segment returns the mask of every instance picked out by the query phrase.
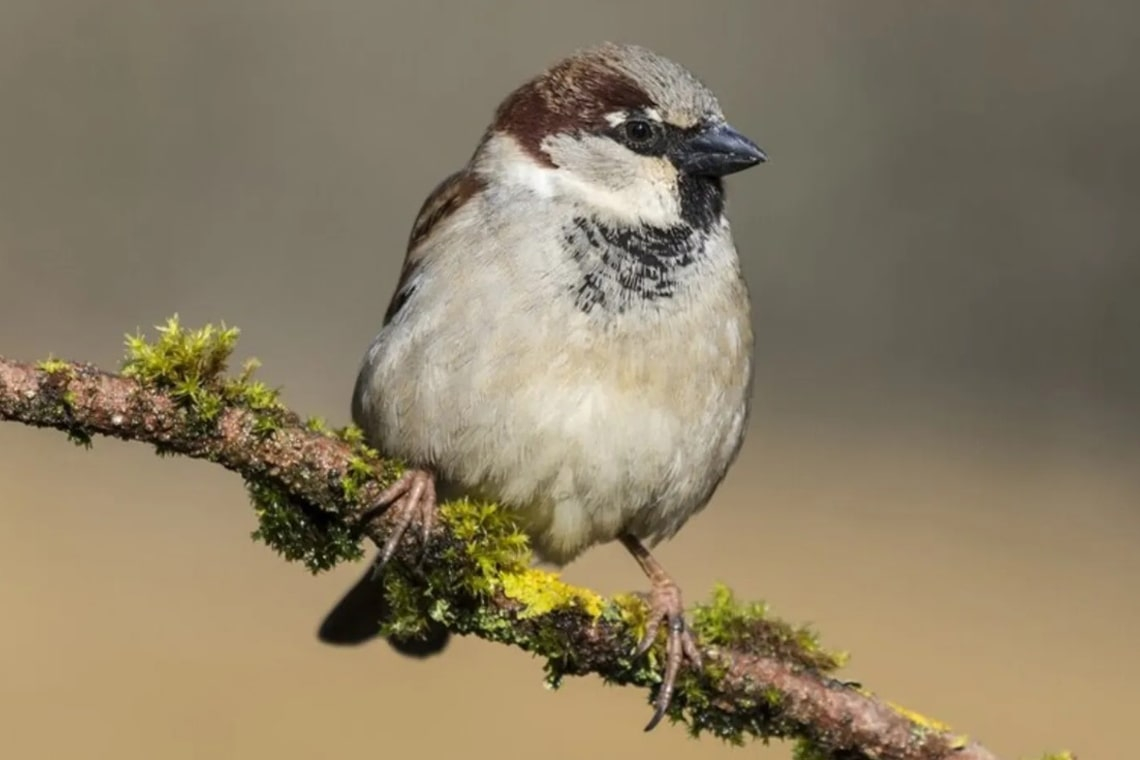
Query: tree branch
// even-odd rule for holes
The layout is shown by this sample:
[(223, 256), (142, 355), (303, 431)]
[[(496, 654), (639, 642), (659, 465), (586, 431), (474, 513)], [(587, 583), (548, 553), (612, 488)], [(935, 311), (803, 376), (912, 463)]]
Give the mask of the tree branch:
[[(252, 365), (236, 378), (223, 374), (237, 331), (184, 331), (174, 319), (154, 344), (130, 337), (124, 374), (110, 374), (89, 365), (49, 360), (34, 366), (0, 358), (0, 419), (58, 429), (87, 445), (94, 434), (154, 444), (161, 452), (209, 460), (243, 476), (261, 521), (256, 536), (315, 572), (361, 556), (363, 538), (381, 546), (392, 529), (383, 515), (373, 516), (367, 505), (399, 471), (399, 463), (385, 462), (363, 444), (355, 428), (333, 432), (286, 411), (272, 390), (251, 379)], [(525, 540), (508, 516), (493, 505), (456, 500), (443, 506), (440, 523), (426, 548), (401, 546), (384, 578), (392, 613), (385, 632), (395, 637), (416, 637), (433, 625), (517, 646), (546, 658), (548, 676), (555, 685), (563, 675), (598, 674), (610, 682), (656, 689), (659, 649), (640, 662), (630, 658), (645, 613), (640, 601), (630, 597), (603, 598), (529, 566)], [(685, 674), (670, 712), (695, 734), (710, 733), (737, 743), (749, 736), (794, 739), (800, 759), (996, 760), (994, 755), (977, 743), (828, 674), (840, 665), (840, 658), (821, 649), (811, 633), (769, 617), (762, 605), (740, 605), (721, 587), (710, 602), (693, 610), (694, 625), (706, 658), (703, 672)]]

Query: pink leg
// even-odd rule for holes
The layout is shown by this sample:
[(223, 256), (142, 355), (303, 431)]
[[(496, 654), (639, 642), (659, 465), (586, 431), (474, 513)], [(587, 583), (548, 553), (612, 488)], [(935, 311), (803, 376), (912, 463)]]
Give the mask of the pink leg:
[(662, 622), (667, 622), (666, 657), (664, 674), (655, 704), (655, 712), (645, 730), (652, 730), (665, 715), (674, 694), (676, 680), (682, 661), (686, 659), (698, 669), (701, 665), (701, 656), (692, 633), (686, 625), (680, 589), (638, 538), (624, 533), (619, 539), (639, 564), (651, 583), (651, 589), (648, 596), (649, 614), (645, 634), (636, 651), (637, 656), (644, 655), (653, 645)]

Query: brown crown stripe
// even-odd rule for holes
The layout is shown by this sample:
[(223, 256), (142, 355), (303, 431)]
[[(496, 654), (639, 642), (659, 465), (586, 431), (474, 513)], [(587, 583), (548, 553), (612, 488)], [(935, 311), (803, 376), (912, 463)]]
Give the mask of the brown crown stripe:
[(518, 88), (505, 99), (496, 111), (493, 130), (511, 134), (530, 155), (546, 166), (555, 166), (550, 158), (541, 148), (542, 141), (550, 135), (594, 130), (605, 126), (604, 114), (619, 110), (632, 110), (650, 107), (654, 104), (643, 88), (628, 76), (607, 66), (604, 61), (593, 58), (571, 58), (557, 64), (545, 73)]

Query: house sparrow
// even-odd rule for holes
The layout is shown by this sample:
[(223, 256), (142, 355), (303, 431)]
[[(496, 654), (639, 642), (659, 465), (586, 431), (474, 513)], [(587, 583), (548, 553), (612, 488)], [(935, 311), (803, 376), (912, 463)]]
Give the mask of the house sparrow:
[[(753, 349), (749, 298), (727, 219), (722, 177), (767, 160), (760, 148), (727, 124), (714, 94), (682, 66), (639, 46), (607, 44), (565, 58), (503, 100), (468, 165), (443, 181), (425, 201), (414, 224), (399, 284), (360, 369), (352, 400), (352, 418), (376, 448), (411, 465), (405, 475), (381, 495), (380, 504), (397, 513), (397, 527), (376, 561), (381, 568), (408, 529), (426, 536), (435, 518), (439, 483), (494, 501), (515, 512), (539, 559), (561, 567), (595, 544), (619, 540), (650, 580), (648, 626), (637, 653), (649, 650), (662, 623), (667, 627), (667, 657), (650, 730), (666, 712), (683, 658), (699, 665), (700, 653), (686, 625), (680, 589), (646, 548), (674, 535), (708, 501), (740, 449), (749, 415)], [(321, 638), (334, 643), (356, 642), (377, 632), (384, 597), (370, 573), (326, 619)]]

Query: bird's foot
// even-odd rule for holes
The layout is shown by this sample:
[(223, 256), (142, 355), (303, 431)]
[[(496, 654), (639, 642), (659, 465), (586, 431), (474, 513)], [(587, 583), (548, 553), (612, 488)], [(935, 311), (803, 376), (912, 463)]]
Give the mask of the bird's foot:
[(402, 538), (413, 525), (418, 527), (421, 539), (425, 547), (437, 520), (437, 499), (435, 477), (432, 472), (424, 469), (414, 469), (407, 472), (377, 497), (374, 508), (391, 512), (395, 522), (393, 529), (374, 565), (374, 575), (378, 575), (392, 557)]
[(644, 655), (654, 645), (662, 622), (667, 625), (665, 669), (655, 702), (655, 712), (644, 731), (649, 731), (656, 727), (669, 708), (675, 689), (676, 680), (683, 660), (687, 660), (696, 670), (701, 668), (701, 656), (694, 637), (686, 622), (680, 589), (639, 539), (631, 533), (624, 533), (618, 538), (638, 563), (651, 582), (651, 589), (646, 599), (649, 610), (645, 633), (635, 652), (635, 656)]
[(653, 646), (662, 623), (666, 625), (666, 651), (664, 671), (655, 704), (654, 714), (644, 731), (649, 731), (656, 727), (668, 710), (674, 693), (676, 681), (682, 662), (686, 660), (695, 668), (701, 668), (701, 656), (694, 637), (686, 622), (680, 588), (667, 576), (662, 575), (652, 579), (652, 587), (646, 599), (649, 610), (645, 633), (635, 652), (635, 656), (643, 656)]

